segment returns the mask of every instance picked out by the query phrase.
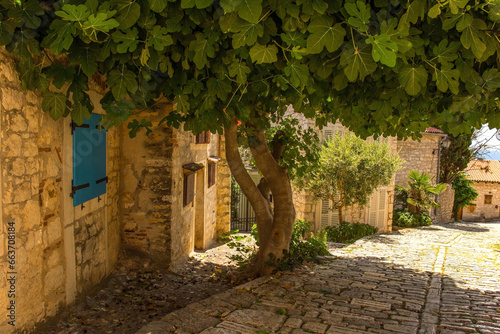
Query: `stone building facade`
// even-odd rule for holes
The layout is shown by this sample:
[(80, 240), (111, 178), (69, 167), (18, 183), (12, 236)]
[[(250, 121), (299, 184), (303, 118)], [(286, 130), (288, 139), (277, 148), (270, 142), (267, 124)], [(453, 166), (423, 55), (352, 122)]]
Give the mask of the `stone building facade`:
[[(83, 296), (105, 278), (114, 268), (123, 245), (141, 250), (167, 266), (174, 267), (185, 259), (194, 248), (194, 233), (202, 228), (204, 236), (198, 246), (202, 248), (210, 246), (221, 232), (229, 230), (229, 206), (230, 180), (224, 154), (222, 142), (218, 135), (211, 135), (212, 141), (208, 144), (195, 144), (192, 134), (160, 126), (148, 138), (139, 132), (138, 138), (129, 139), (126, 125), (106, 131), (105, 150), (105, 171), (107, 184), (105, 193), (75, 206), (71, 194), (75, 192), (74, 177), (75, 160), (74, 139), (70, 119), (53, 120), (41, 110), (41, 97), (35, 92), (22, 90), (14, 66), (14, 60), (0, 47), (0, 274), (5, 278), (8, 272), (15, 272), (15, 296), (7, 294), (12, 285), (6, 279), (0, 280), (0, 308), (5, 311), (15, 302), (15, 328), (4, 321), (0, 323), (0, 333), (10, 333), (14, 331), (30, 331), (46, 318), (56, 315), (62, 308)], [(203, 166), (195, 180), (204, 195), (193, 194), (194, 202), (190, 207), (182, 207), (184, 163), (196, 162)], [(215, 184), (205, 190), (209, 163), (215, 165)], [(140, 117), (157, 120), (159, 112), (166, 112), (172, 105), (165, 104), (164, 109)], [(195, 230), (194, 211), (203, 212), (202, 220), (196, 222), (203, 227)], [(100, 95), (91, 90), (91, 99), (97, 106)], [(9, 241), (15, 229), (15, 244)], [(13, 260), (12, 246), (15, 246), (15, 265)], [(9, 268), (9, 257), (14, 267)], [(99, 114), (102, 110), (97, 109), (93, 112)], [(200, 202), (204, 209), (199, 211)]]
[(474, 181), (473, 187), (478, 193), (476, 200), (469, 206), (462, 209), (462, 219), (476, 221), (474, 220), (495, 219), (500, 218), (500, 161), (486, 160), (474, 160), (469, 163), (466, 173), (468, 179)]
[[(438, 180), (438, 166), (439, 156), (441, 152), (439, 148), (440, 142), (446, 135), (441, 130), (431, 127), (423, 133), (419, 141), (410, 139), (397, 141), (397, 151), (400, 157), (405, 161), (400, 170), (396, 173), (395, 180), (395, 185), (398, 186), (408, 187), (408, 175), (411, 170), (415, 170), (421, 172), (429, 174), (431, 178), (431, 183), (435, 184)], [(439, 209), (430, 211), (430, 216), (434, 221), (445, 222), (452, 220), (452, 212), (454, 197), (454, 192), (450, 183), (446, 191), (438, 195), (438, 202), (441, 206)]]

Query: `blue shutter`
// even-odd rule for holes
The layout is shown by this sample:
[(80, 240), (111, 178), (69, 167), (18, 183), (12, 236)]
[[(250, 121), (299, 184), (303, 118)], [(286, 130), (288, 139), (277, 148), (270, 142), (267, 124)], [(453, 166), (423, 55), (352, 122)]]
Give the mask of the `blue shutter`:
[(107, 182), (106, 171), (106, 132), (104, 129), (100, 131), (98, 126), (101, 115), (96, 114), (92, 114), (90, 120), (84, 120), (83, 125), (79, 126), (73, 125), (73, 187), (72, 191), (73, 199), (73, 205), (77, 206), (93, 198), (97, 197), (106, 193), (106, 186)]

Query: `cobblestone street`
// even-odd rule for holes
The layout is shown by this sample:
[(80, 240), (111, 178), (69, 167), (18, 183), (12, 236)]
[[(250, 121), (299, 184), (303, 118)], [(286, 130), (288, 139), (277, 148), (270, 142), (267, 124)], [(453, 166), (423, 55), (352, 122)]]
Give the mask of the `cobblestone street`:
[(140, 330), (137, 334), (182, 333), (222, 334), (227, 333), (338, 333), (353, 334), (369, 332), (382, 333), (500, 333), (500, 222), (486, 223), (457, 223), (433, 226), (417, 229), (407, 229), (363, 239), (347, 247), (338, 249), (332, 246), (332, 257), (326, 257), (324, 264), (311, 267), (304, 267), (293, 272), (255, 280), (246, 284), (188, 306), (164, 317), (162, 321), (155, 321)]

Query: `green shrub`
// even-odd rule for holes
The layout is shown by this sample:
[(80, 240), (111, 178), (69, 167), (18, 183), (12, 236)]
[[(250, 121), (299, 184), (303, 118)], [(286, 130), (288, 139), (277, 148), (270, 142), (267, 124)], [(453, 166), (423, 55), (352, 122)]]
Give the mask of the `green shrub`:
[(403, 210), (395, 210), (394, 213), (393, 225), (400, 227), (411, 227), (428, 226), (432, 224), (432, 220), (427, 213), (416, 214), (405, 209)]
[(292, 234), (289, 250), (288, 252), (284, 252), (284, 257), (277, 261), (277, 268), (280, 270), (290, 270), (306, 261), (318, 262), (318, 257), (330, 254), (326, 242), (326, 236), (324, 232), (321, 232), (317, 235), (311, 234), (310, 238), (306, 238), (306, 235), (310, 230), (312, 223), (301, 219), (295, 221)]
[(326, 233), (327, 240), (332, 242), (347, 243), (352, 243), (357, 240), (365, 236), (370, 235), (377, 233), (378, 229), (368, 224), (360, 223), (353, 223), (343, 222), (336, 226), (328, 226), (323, 229)]
[[(304, 220), (296, 220), (293, 229), (289, 250), (284, 252), (284, 258), (277, 260), (270, 257), (270, 261), (276, 265), (279, 270), (290, 270), (306, 261), (318, 261), (318, 256), (323, 256), (329, 254), (326, 242), (326, 236), (324, 232), (314, 235), (311, 232), (311, 237), (305, 238), (310, 229), (311, 223)], [(246, 268), (253, 260), (258, 252), (256, 246), (259, 246), (258, 234), (256, 224), (252, 228), (251, 236), (246, 236), (236, 235), (237, 230), (228, 232), (221, 235), (221, 240), (226, 243), (229, 248), (236, 250), (236, 253), (228, 256), (231, 260), (236, 262), (238, 267), (242, 269)], [(249, 242), (250, 237), (254, 242)]]

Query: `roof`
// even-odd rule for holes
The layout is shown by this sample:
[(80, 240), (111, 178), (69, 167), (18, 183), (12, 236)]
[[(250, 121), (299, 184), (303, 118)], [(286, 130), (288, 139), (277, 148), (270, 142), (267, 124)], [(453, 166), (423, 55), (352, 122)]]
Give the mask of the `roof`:
[(492, 160), (473, 160), (469, 162), (466, 174), (468, 179), (477, 182), (489, 182), (500, 183), (500, 161)]
[(443, 134), (445, 133), (441, 130), (434, 127), (428, 127), (425, 131), (425, 133), (436, 133)]

